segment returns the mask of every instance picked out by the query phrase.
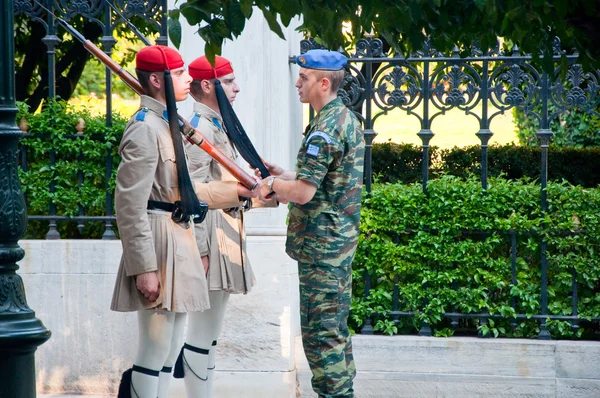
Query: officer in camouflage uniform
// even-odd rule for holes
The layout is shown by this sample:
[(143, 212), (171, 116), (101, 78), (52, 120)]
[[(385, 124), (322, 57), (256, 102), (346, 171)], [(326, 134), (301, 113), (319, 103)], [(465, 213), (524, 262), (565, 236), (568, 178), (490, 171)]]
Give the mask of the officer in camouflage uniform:
[(351, 297), (352, 263), (358, 241), (364, 159), (364, 140), (359, 120), (337, 97), (337, 91), (344, 77), (344, 68), (347, 60), (341, 53), (322, 50), (311, 50), (295, 60), (301, 67), (296, 85), (302, 103), (309, 103), (318, 113), (307, 128), (297, 158), (296, 172), (285, 171), (279, 166), (266, 164), (272, 176), (264, 180), (261, 194), (266, 197), (275, 193), (280, 203), (290, 202), (288, 233), (286, 252), (299, 263), (301, 325), (304, 349), (313, 375), (312, 386), (319, 397), (353, 397), (353, 379), (356, 373), (347, 321)]

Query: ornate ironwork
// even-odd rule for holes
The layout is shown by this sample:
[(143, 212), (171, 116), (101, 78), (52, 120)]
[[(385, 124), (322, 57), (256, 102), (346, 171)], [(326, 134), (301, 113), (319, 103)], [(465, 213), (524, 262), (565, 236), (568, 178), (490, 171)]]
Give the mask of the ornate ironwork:
[(598, 80), (598, 76), (592, 72), (585, 72), (580, 64), (571, 64), (566, 74), (566, 78), (562, 80), (560, 68), (555, 71), (554, 78), (550, 89), (551, 93), (550, 99), (555, 111), (549, 117), (550, 120), (554, 119), (567, 110), (575, 108), (580, 108), (590, 113), (600, 115), (596, 109), (600, 100)]
[(383, 51), (383, 42), (379, 39), (375, 39), (369, 38), (367, 39), (361, 39), (357, 41), (356, 47), (356, 51), (353, 56), (355, 58), (366, 57), (371, 58), (384, 57), (385, 55)]
[[(157, 44), (167, 44), (167, 27), (166, 22), (167, 0), (61, 0), (41, 1), (53, 14), (67, 19), (81, 18), (86, 21), (91, 21), (101, 27), (104, 35), (99, 39), (105, 52), (110, 55), (116, 42), (113, 33), (118, 26), (126, 22), (123, 18), (129, 19), (134, 17), (143, 19), (147, 23), (156, 28), (160, 35), (156, 40)], [(53, 19), (35, 0), (16, 0), (13, 7), (14, 15), (22, 15), (42, 24), (47, 35), (42, 39), (48, 49), (48, 97), (52, 99), (55, 95), (55, 48), (60, 42)], [(106, 216), (103, 220), (106, 230), (102, 238), (109, 239), (117, 238), (112, 228), (115, 219), (113, 212), (112, 193), (109, 182), (113, 173), (111, 155), (107, 153), (106, 170)], [(79, 217), (67, 217), (56, 214), (55, 204), (51, 202), (49, 208), (49, 229), (46, 239), (60, 239), (60, 235), (56, 227), (58, 220), (69, 220), (76, 219), (80, 222), (99, 219), (95, 217), (88, 217), (81, 211)], [(105, 98), (107, 99), (106, 120), (107, 127), (112, 126), (112, 78), (109, 71), (106, 71), (106, 87)], [(31, 215), (30, 219), (41, 219), (47, 215)], [(50, 150), (51, 166), (55, 161), (54, 152)], [(50, 192), (54, 191), (54, 183), (50, 182), (49, 187)], [(110, 7), (107, 1), (117, 9), (117, 11)], [(27, 159), (23, 159), (23, 164), (27, 164)]]
[(422, 49), (415, 52), (412, 56), (414, 58), (427, 58), (436, 57), (443, 58), (444, 54), (433, 47), (430, 39), (428, 38), (424, 41), (424, 45)]
[(317, 42), (312, 39), (305, 39), (300, 42), (300, 54), (303, 54), (310, 50), (315, 49), (321, 49), (324, 47), (320, 45)]
[[(458, 110), (477, 119), (480, 127), (475, 133), (481, 142), (481, 177), (483, 193), (487, 186), (487, 145), (492, 134), (495, 117), (516, 108), (521, 110), (539, 121), (538, 136), (541, 148), (540, 171), (540, 206), (542, 213), (548, 209), (546, 195), (549, 142), (553, 134), (550, 128), (550, 122), (565, 112), (577, 108), (599, 116), (600, 98), (600, 71), (585, 72), (577, 62), (577, 54), (562, 50), (558, 39), (554, 40), (553, 59), (557, 69), (551, 74), (545, 73), (531, 54), (522, 54), (516, 45), (505, 53), (498, 42), (494, 48), (484, 50), (475, 45), (465, 51), (469, 56), (460, 58), (461, 50), (457, 47), (446, 53), (434, 49), (430, 40), (426, 40), (422, 49), (405, 58), (399, 54), (387, 55), (382, 50), (382, 43), (376, 38), (359, 39), (355, 53), (351, 53), (345, 81), (338, 94), (351, 109), (359, 115), (365, 130), (366, 151), (365, 162), (366, 188), (371, 189), (371, 142), (376, 134), (377, 122), (391, 111), (400, 110), (416, 118), (420, 124), (420, 129), (414, 133), (422, 140), (422, 187), (426, 194), (429, 175), (429, 144), (438, 125), (432, 125), (434, 120), (451, 110)], [(539, 339), (549, 338), (546, 322), (546, 318), (568, 320), (574, 329), (578, 329), (577, 306), (577, 282), (573, 278), (573, 316), (564, 317), (548, 314), (548, 263), (544, 238), (539, 236), (541, 250), (540, 313), (532, 317), (540, 323)], [(476, 314), (462, 314), (453, 311), (444, 315), (456, 326), (459, 319), (477, 318), (484, 323), (499, 316), (486, 313)], [(516, 233), (510, 236), (512, 252), (511, 266), (513, 283), (516, 283)], [(397, 301), (390, 316), (396, 321), (401, 317), (412, 317), (416, 313), (397, 311)], [(303, 40), (301, 44), (301, 53), (321, 47), (312, 40)], [(365, 273), (365, 297), (376, 283)], [(364, 319), (363, 333), (373, 333), (371, 318)], [(431, 335), (431, 329), (424, 323), (419, 334)], [(565, 56), (567, 60), (567, 71), (562, 70)], [(516, 319), (526, 319), (526, 314), (518, 314)]]

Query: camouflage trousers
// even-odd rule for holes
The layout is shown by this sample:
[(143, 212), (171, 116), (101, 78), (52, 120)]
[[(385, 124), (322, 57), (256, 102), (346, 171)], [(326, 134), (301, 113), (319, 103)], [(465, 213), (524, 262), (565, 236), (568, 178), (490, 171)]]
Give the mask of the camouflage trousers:
[(335, 267), (327, 266), (323, 264), (310, 264), (299, 262), (300, 300), (301, 329), (304, 349), (312, 374), (312, 388), (321, 398), (346, 397), (354, 397), (353, 382), (356, 372), (352, 351), (351, 337), (347, 324), (350, 306), (352, 283), (351, 266)]

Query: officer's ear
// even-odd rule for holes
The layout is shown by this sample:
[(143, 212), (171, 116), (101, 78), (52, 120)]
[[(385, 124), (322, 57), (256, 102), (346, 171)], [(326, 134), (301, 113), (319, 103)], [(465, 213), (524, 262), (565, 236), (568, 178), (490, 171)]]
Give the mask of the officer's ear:
[(325, 92), (329, 92), (331, 87), (331, 82), (329, 78), (327, 77), (322, 77), (321, 80), (320, 85), (321, 89)]

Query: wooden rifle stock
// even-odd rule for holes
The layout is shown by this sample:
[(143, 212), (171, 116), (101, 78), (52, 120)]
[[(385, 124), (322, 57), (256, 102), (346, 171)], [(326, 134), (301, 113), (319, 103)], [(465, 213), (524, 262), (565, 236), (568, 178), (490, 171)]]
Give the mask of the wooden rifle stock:
[[(238, 165), (217, 148), (210, 142), (204, 138), (204, 136), (185, 119), (182, 116), (178, 115), (179, 120), (184, 124), (184, 131), (182, 132), (188, 141), (193, 144), (198, 146), (209, 154), (213, 158), (233, 175), (242, 185), (251, 190), (255, 188), (258, 183), (252, 176), (247, 173)], [(90, 40), (84, 39), (83, 44), (86, 49), (106, 66), (139, 95), (144, 95), (145, 93), (138, 80), (95, 45)]]

